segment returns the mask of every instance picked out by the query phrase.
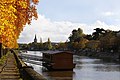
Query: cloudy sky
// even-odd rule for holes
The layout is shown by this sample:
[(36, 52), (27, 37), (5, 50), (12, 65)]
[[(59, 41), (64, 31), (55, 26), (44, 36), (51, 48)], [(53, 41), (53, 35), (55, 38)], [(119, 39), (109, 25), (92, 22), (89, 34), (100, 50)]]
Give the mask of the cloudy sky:
[(119, 6), (120, 0), (40, 0), (40, 1), (37, 7), (38, 13), (38, 20), (34, 21), (32, 21), (32, 24), (28, 26), (27, 24), (26, 27), (25, 27), (18, 40), (19, 43), (28, 43), (33, 41), (35, 33), (37, 36), (38, 42), (40, 41), (40, 37), (42, 38), (43, 42), (47, 41), (48, 37), (50, 38), (52, 42), (58, 42), (63, 41), (63, 42), (67, 40), (72, 30), (75, 29), (79, 28), (83, 29), (84, 33), (87, 34), (91, 34), (93, 31), (93, 29), (98, 27), (101, 28), (115, 30), (120, 30), (120, 4)]

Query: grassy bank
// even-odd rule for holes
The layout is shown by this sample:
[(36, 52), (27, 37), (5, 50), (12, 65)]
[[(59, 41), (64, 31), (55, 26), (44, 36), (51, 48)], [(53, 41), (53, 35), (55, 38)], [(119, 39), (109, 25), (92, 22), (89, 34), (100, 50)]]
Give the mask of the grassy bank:
[(0, 66), (2, 66), (5, 62), (7, 59), (7, 55), (8, 57), (9, 51), (7, 54), (1, 57), (0, 62)]

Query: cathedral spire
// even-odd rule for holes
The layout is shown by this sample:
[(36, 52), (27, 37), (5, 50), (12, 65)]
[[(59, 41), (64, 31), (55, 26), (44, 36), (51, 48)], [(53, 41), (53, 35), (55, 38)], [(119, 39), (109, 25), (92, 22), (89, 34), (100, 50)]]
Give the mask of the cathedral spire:
[(34, 43), (37, 43), (37, 38), (35, 33)]

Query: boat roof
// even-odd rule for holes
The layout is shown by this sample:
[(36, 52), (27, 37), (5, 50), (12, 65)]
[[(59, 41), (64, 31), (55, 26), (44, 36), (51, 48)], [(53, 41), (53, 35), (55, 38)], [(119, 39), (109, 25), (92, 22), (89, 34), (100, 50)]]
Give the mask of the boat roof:
[(67, 53), (73, 53), (69, 51), (42, 51), (43, 54), (53, 54), (64, 53), (62, 52)]

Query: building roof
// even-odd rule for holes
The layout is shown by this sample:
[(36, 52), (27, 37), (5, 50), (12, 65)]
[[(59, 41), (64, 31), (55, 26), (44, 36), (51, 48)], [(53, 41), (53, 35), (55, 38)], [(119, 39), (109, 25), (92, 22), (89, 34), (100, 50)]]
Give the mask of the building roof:
[(69, 51), (42, 51), (43, 54), (57, 54), (65, 52), (66, 53), (73, 53)]

